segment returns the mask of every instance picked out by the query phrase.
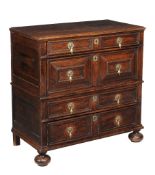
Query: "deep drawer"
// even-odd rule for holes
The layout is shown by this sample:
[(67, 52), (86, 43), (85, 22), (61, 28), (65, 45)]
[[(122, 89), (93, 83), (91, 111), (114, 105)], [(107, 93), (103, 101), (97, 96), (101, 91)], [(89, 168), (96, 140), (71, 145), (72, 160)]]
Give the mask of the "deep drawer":
[(68, 57), (64, 59), (61, 58), (57, 60), (52, 60), (54, 59), (47, 60), (47, 91), (49, 94), (51, 93), (63, 91), (74, 90), (85, 88), (92, 87), (95, 85), (101, 85), (106, 84), (110, 82), (113, 82), (125, 80), (136, 80), (138, 72), (137, 67), (138, 52), (137, 48), (133, 49), (128, 49), (120, 51), (116, 51), (104, 53), (92, 54), (93, 55), (78, 56)]

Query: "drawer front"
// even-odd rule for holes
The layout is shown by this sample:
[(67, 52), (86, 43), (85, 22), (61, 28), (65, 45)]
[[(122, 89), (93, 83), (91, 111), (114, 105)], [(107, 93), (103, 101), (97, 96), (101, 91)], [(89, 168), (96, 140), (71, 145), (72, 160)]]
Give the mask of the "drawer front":
[(64, 40), (50, 41), (47, 42), (47, 55), (67, 54), (73, 54), (79, 52), (88, 51), (103, 48), (115, 48), (113, 47), (123, 48), (123, 46), (137, 45), (140, 41), (140, 34), (138, 33), (127, 33), (123, 34), (111, 35), (104, 36), (87, 38), (71, 39)]
[(47, 103), (48, 113), (48, 118), (56, 118), (62, 116), (75, 114), (85, 112), (91, 111), (92, 110), (92, 106), (91, 97), (89, 96), (85, 96), (87, 97), (81, 97), (69, 99), (67, 99), (59, 101), (50, 101)]
[(71, 98), (66, 98), (58, 100), (51, 100), (47, 101), (47, 111), (48, 111), (47, 115), (48, 119), (57, 119), (64, 116), (68, 116), (72, 117), (72, 115), (78, 114), (86, 112), (91, 112), (97, 110), (106, 110), (109, 108), (114, 108), (121, 107), (124, 105), (135, 104), (137, 101), (137, 88), (129, 88), (131, 89), (117, 90), (112, 90), (112, 91), (107, 93), (107, 92), (94, 93), (87, 96), (83, 96)]
[(48, 55), (61, 54), (65, 53), (68, 54), (72, 54), (77, 52), (86, 51), (92, 50), (96, 45), (98, 45), (98, 43), (96, 44), (94, 40), (90, 38), (84, 38), (80, 39), (75, 39), (60, 41), (55, 41), (51, 42), (53, 41), (47, 43), (47, 53)]
[(99, 97), (97, 107), (97, 109), (112, 107), (119, 107), (121, 105), (125, 105), (137, 102), (137, 89), (127, 89), (129, 90), (125, 90), (117, 91), (118, 90), (105, 94), (100, 94)]
[(113, 112), (105, 113), (100, 113), (99, 116), (99, 123), (98, 121), (99, 127), (99, 131), (100, 133), (104, 132), (108, 130), (115, 129), (123, 127), (130, 125), (132, 125), (136, 123), (136, 119), (137, 115), (136, 111), (136, 107), (132, 107), (124, 109), (120, 110), (117, 110)]
[(136, 64), (137, 66), (137, 50), (125, 50), (127, 51), (108, 53), (110, 54), (102, 54), (100, 59), (99, 74), (100, 78), (100, 82), (101, 84), (107, 81), (113, 81), (125, 79), (135, 79), (137, 75)]
[(90, 137), (92, 135), (91, 118), (89, 117), (85, 117), (81, 118), (77, 118), (75, 119), (55, 122), (51, 123), (53, 122), (47, 124), (47, 135), (48, 145), (55, 144), (63, 142), (68, 142), (81, 139), (84, 138)]
[(136, 125), (138, 120), (137, 115), (137, 111), (136, 106), (126, 108), (117, 110), (110, 112), (102, 113), (97, 113), (83, 117), (79, 117), (72, 119), (62, 120), (48, 123), (47, 126), (47, 139), (48, 145), (52, 145), (56, 144), (69, 142), (76, 141), (81, 140), (79, 139), (91, 138), (94, 136), (98, 136), (103, 134), (108, 131), (112, 132), (115, 130), (123, 128), (130, 126), (134, 126)]
[(48, 64), (48, 68), (47, 84), (48, 92), (65, 90), (67, 89), (87, 87), (90, 87), (92, 83), (91, 81), (92, 77), (91, 68), (91, 59), (88, 57), (90, 56), (82, 56), (78, 57), (70, 58), (65, 58), (65, 60), (51, 61), (50, 59), (47, 64)]
[(108, 48), (112, 47), (123, 48), (123, 46), (126, 46), (139, 44), (140, 40), (140, 34), (138, 33), (132, 33), (130, 34), (126, 34), (114, 35), (106, 36), (102, 37), (102, 48)]

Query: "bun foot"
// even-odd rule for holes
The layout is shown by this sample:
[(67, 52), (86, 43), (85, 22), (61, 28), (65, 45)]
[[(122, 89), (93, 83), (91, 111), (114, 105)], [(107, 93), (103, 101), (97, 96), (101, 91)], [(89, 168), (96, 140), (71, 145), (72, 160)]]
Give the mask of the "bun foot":
[(49, 156), (45, 154), (40, 154), (36, 156), (34, 160), (35, 160), (35, 161), (38, 165), (39, 166), (47, 166), (49, 163), (51, 159), (50, 156)]
[(131, 133), (130, 132), (129, 136), (128, 136), (132, 143), (133, 142), (139, 142), (143, 140), (143, 136), (139, 131), (135, 131)]

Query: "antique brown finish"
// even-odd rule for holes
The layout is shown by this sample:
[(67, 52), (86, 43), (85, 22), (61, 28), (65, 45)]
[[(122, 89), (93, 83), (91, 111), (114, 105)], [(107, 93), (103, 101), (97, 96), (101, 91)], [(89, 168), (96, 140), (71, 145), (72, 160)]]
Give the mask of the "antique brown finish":
[(107, 20), (101, 21), (90, 21), (74, 23), (57, 24), (37, 26), (18, 27), (10, 29), (11, 33), (12, 71), (12, 84), (13, 128), (12, 127), (14, 145), (20, 145), (20, 137), (34, 147), (40, 153), (35, 158), (35, 162), (40, 166), (45, 166), (50, 162), (50, 158), (46, 153), (47, 151), (58, 148), (84, 142), (109, 136), (132, 131), (129, 135), (129, 139), (133, 142), (138, 142), (143, 139), (143, 135), (139, 132), (143, 127), (141, 123), (141, 102), (142, 80), (143, 46), (143, 37), (144, 27)]

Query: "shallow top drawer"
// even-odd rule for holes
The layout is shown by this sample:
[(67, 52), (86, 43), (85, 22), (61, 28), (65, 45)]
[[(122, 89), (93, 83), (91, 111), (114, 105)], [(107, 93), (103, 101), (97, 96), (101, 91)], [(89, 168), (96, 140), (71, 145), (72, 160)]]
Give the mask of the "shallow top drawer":
[(64, 53), (68, 54), (72, 54), (77, 52), (93, 50), (93, 48), (95, 48), (99, 47), (99, 39), (97, 38), (80, 38), (78, 39), (62, 40), (55, 41), (51, 41), (47, 42), (47, 55), (63, 54)]
[(140, 34), (138, 33), (130, 33), (126, 34), (122, 34), (110, 35), (102, 37), (102, 48), (106, 48), (115, 47), (122, 48), (124, 46), (135, 45), (139, 44), (140, 40)]

